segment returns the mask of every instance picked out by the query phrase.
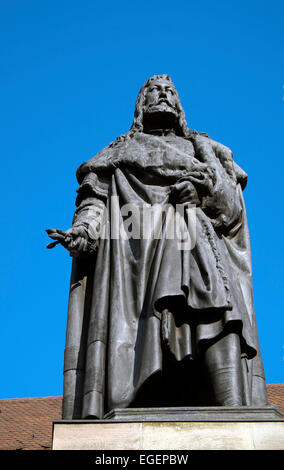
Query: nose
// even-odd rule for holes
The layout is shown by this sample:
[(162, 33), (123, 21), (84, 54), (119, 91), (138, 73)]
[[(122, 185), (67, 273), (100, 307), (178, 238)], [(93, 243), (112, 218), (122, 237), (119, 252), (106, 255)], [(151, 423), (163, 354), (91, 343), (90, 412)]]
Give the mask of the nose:
[(163, 89), (160, 89), (160, 97), (167, 97), (167, 93), (165, 89), (161, 88)]

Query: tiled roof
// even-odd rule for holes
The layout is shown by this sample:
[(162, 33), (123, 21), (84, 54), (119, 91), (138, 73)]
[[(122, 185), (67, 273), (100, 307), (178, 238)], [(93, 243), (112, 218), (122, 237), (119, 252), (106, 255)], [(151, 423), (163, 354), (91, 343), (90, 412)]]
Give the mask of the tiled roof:
[(284, 415), (284, 383), (280, 384), (271, 384), (267, 385), (267, 387), (268, 401), (277, 405)]
[[(57, 419), (61, 419), (61, 413), (62, 397), (42, 397), (38, 398), (5, 399), (0, 401), (0, 450), (30, 450), (51, 449), (52, 443), (52, 422)], [(269, 402), (276, 404), (284, 414), (284, 384), (272, 384), (267, 385), (268, 397)]]
[(53, 420), (61, 418), (61, 411), (62, 397), (43, 397), (39, 398), (8, 399), (0, 400), (0, 450), (31, 450), (50, 449), (52, 444), (52, 424)]

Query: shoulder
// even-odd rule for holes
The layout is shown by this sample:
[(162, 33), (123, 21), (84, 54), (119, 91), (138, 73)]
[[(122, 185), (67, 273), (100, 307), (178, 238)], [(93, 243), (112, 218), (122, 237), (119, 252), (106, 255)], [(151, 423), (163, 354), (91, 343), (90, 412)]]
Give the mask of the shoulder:
[(235, 175), (236, 181), (241, 185), (242, 189), (246, 188), (248, 175), (233, 159), (233, 153), (231, 149), (227, 146), (213, 139), (207, 134), (203, 132), (197, 133), (195, 130), (194, 135), (198, 135), (198, 139), (202, 140), (203, 142), (207, 142), (212, 148), (217, 158), (221, 161), (223, 165), (227, 166), (229, 165)]
[(121, 142), (116, 146), (114, 148), (111, 144), (105, 147), (96, 154), (91, 158), (81, 164), (78, 168), (76, 172), (76, 177), (80, 185), (87, 173), (98, 171), (96, 170), (104, 170), (111, 169), (112, 164), (114, 165), (116, 158), (117, 152), (121, 151), (121, 147), (125, 143)]
[(220, 152), (225, 153), (232, 158), (233, 158), (233, 153), (231, 149), (229, 147), (218, 141), (213, 139), (206, 134), (204, 133), (200, 133), (199, 135), (205, 139), (203, 140), (207, 140), (216, 152)]

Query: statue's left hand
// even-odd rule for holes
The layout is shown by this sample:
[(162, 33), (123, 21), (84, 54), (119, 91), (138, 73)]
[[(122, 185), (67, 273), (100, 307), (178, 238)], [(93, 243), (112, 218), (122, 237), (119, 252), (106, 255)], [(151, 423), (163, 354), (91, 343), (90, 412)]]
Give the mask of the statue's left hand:
[(198, 194), (193, 184), (189, 181), (185, 180), (177, 183), (171, 187), (170, 200), (171, 203), (176, 204), (180, 204), (189, 203), (197, 205), (201, 204), (199, 199)]

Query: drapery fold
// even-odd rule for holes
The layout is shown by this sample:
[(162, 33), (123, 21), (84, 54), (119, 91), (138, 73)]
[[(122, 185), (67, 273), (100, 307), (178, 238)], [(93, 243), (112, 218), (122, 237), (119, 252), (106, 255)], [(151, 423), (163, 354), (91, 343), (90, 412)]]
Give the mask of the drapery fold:
[[(169, 353), (177, 363), (189, 360), (198, 361), (203, 345), (232, 330), (240, 335), (247, 404), (253, 402), (256, 386), (258, 390), (258, 402), (266, 403), (265, 382), (257, 336), (252, 296), (250, 248), (246, 216), (241, 187), (247, 175), (233, 163), (231, 150), (199, 134), (191, 141), (175, 136), (166, 139), (141, 133), (113, 148), (107, 148), (79, 168), (77, 175), (80, 185), (73, 224), (90, 224), (95, 210), (105, 205), (104, 218), (99, 210), (97, 222), (104, 226), (96, 256), (73, 260), (65, 353), (63, 415), (65, 419), (101, 417), (113, 408), (131, 406), (144, 384), (163, 370), (165, 352)], [(194, 180), (201, 202), (195, 213), (196, 242), (191, 249), (180, 249), (180, 237), (168, 238), (168, 226), (178, 219), (170, 201), (171, 187), (177, 182), (185, 179)], [(119, 210), (126, 204), (135, 204), (140, 222), (145, 204), (149, 208), (156, 204), (165, 208), (158, 228), (159, 238), (112, 238), (112, 233), (119, 233), (125, 219)], [(111, 206), (114, 197), (120, 206), (115, 209)], [(185, 217), (186, 226), (190, 223)]]

